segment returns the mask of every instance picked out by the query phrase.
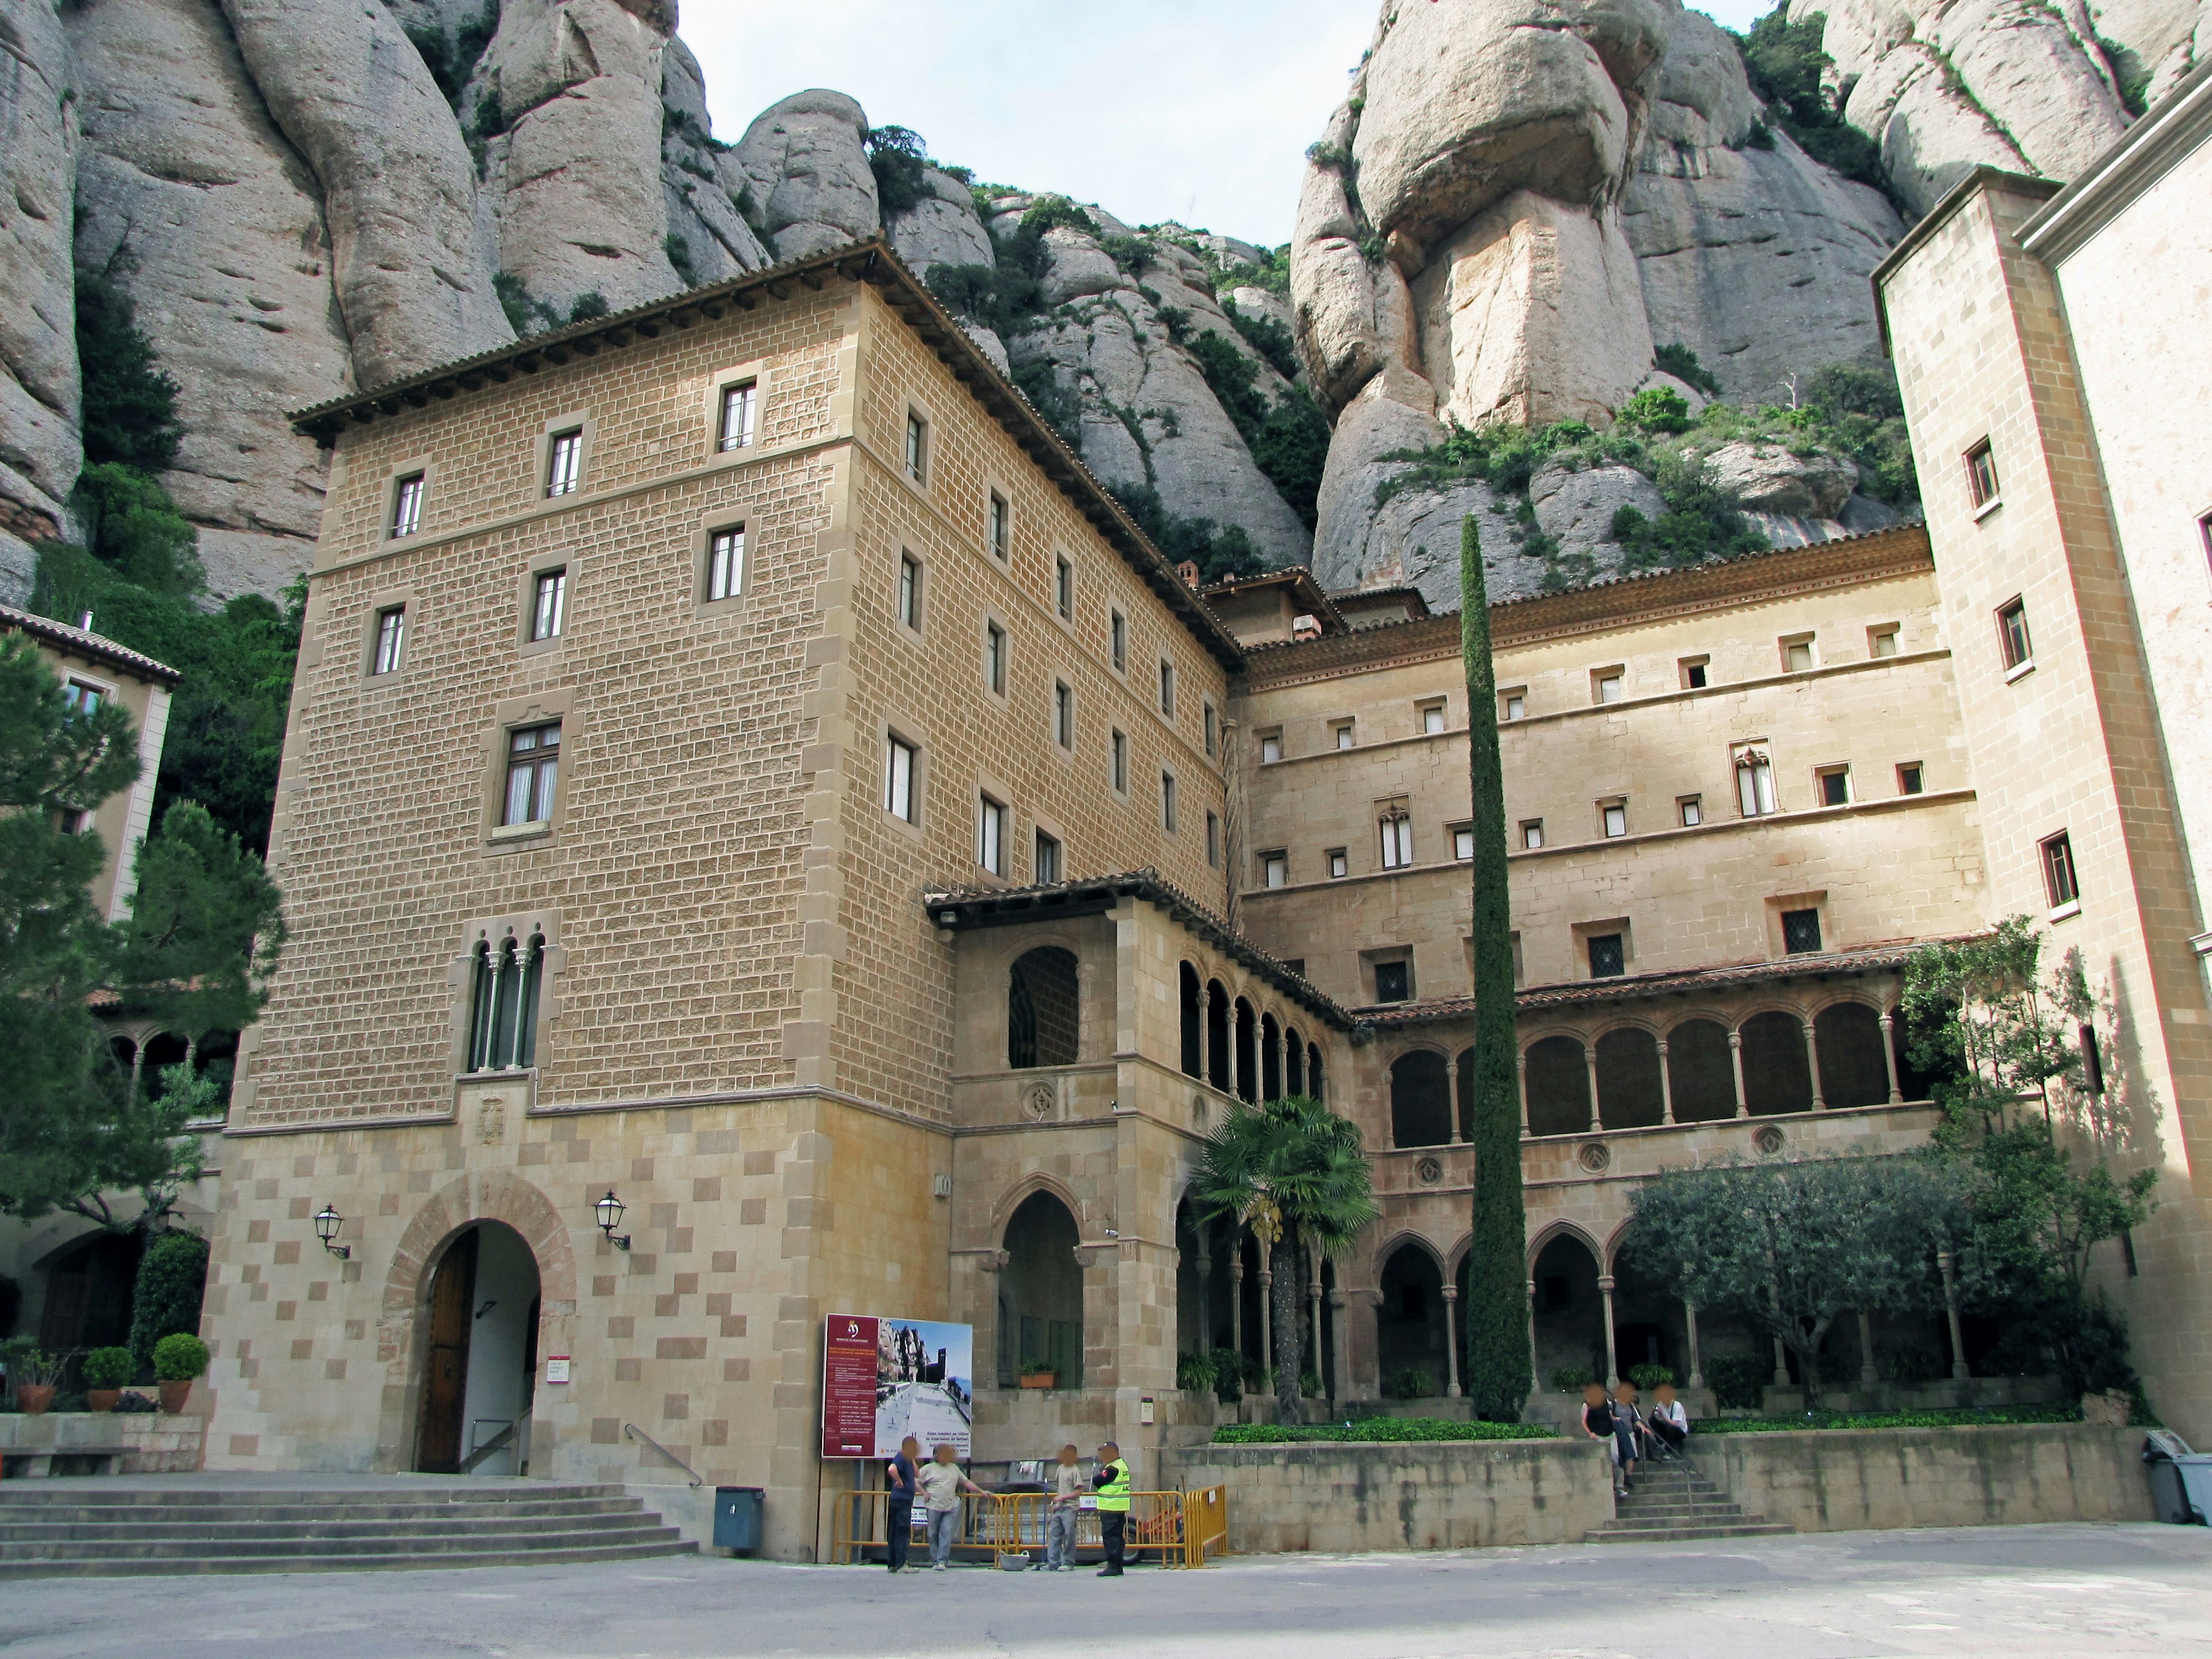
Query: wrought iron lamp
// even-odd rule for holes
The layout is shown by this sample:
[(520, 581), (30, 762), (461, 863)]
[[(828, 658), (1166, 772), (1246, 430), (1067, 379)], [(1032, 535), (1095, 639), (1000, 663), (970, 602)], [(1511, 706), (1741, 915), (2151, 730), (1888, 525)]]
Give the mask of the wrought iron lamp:
[(620, 1224), (625, 1208), (611, 1188), (604, 1197), (594, 1205), (597, 1221), (603, 1233), (614, 1246), (626, 1252), (631, 1249), (631, 1237), (628, 1235), (617, 1235), (613, 1230)]
[(343, 1260), (349, 1260), (350, 1247), (334, 1243), (343, 1224), (343, 1219), (331, 1205), (327, 1204), (312, 1218), (314, 1228), (327, 1253)]

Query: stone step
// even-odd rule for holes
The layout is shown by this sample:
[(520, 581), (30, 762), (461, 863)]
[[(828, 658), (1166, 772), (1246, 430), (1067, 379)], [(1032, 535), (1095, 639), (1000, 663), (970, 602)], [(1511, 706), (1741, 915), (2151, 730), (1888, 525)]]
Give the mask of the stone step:
[(1735, 1524), (1679, 1526), (1662, 1530), (1631, 1530), (1614, 1528), (1595, 1529), (1585, 1534), (1586, 1542), (1606, 1544), (1686, 1541), (1722, 1538), (1791, 1534), (1795, 1529), (1784, 1524), (1748, 1521)]
[(1631, 1519), (1660, 1521), (1686, 1519), (1740, 1517), (1743, 1513), (1740, 1506), (1733, 1503), (1713, 1502), (1705, 1504), (1642, 1506), (1628, 1504), (1616, 1504), (1617, 1517), (1625, 1523)]
[(59, 1478), (50, 1481), (10, 1481), (0, 1486), (0, 1507), (46, 1506), (92, 1507), (142, 1511), (147, 1509), (227, 1510), (254, 1505), (348, 1507), (363, 1505), (414, 1507), (443, 1510), (456, 1505), (493, 1505), (627, 1499), (625, 1487), (611, 1483), (542, 1483), (517, 1481), (504, 1488), (460, 1483), (445, 1488), (429, 1480), (401, 1487), (378, 1486), (350, 1487), (271, 1486), (198, 1487), (112, 1486)]
[(432, 1533), (420, 1529), (383, 1530), (356, 1536), (278, 1535), (262, 1539), (170, 1537), (157, 1540), (112, 1533), (99, 1540), (29, 1540), (0, 1545), (0, 1563), (60, 1559), (84, 1556), (91, 1541), (102, 1559), (140, 1560), (179, 1559), (215, 1556), (235, 1559), (311, 1554), (318, 1559), (405, 1552), (424, 1556), (479, 1553), (556, 1552), (605, 1543), (634, 1544), (669, 1542), (681, 1537), (677, 1528), (626, 1524), (619, 1528), (588, 1527), (549, 1531), (515, 1531), (495, 1525), (465, 1530)]
[(408, 1547), (378, 1554), (236, 1556), (212, 1554), (181, 1558), (134, 1559), (105, 1554), (19, 1562), (0, 1558), (0, 1580), (58, 1577), (106, 1577), (366, 1571), (404, 1571), (645, 1559), (696, 1553), (696, 1546), (678, 1539), (665, 1541), (604, 1543), (584, 1547), (532, 1548), (425, 1554)]
[(468, 1537), (489, 1529), (508, 1534), (548, 1534), (595, 1530), (611, 1533), (656, 1521), (635, 1504), (622, 1511), (421, 1517), (270, 1518), (246, 1516), (197, 1520), (133, 1520), (125, 1523), (87, 1520), (16, 1521), (0, 1515), (0, 1555), (16, 1544), (77, 1540), (204, 1541), (213, 1544), (258, 1540), (339, 1539), (386, 1536)]
[(19, 1504), (0, 1498), (0, 1528), (18, 1525), (73, 1524), (138, 1528), (166, 1525), (209, 1527), (239, 1522), (300, 1525), (354, 1521), (394, 1523), (468, 1522), (509, 1517), (619, 1517), (643, 1513), (642, 1500), (633, 1498), (430, 1503), (239, 1503), (216, 1508), (197, 1505), (156, 1506), (96, 1503)]
[(1612, 1524), (1617, 1530), (1662, 1530), (1680, 1525), (1734, 1524), (1743, 1522), (1764, 1523), (1764, 1517), (1747, 1514), (1735, 1505), (1722, 1510), (1663, 1515), (1638, 1515), (1624, 1513), (1617, 1516)]

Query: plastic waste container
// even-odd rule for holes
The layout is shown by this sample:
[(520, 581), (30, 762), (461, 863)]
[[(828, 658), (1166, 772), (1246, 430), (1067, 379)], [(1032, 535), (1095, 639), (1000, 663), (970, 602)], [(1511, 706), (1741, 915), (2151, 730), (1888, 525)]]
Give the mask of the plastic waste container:
[(744, 1552), (757, 1551), (762, 1544), (764, 1489), (748, 1486), (718, 1486), (715, 1490), (712, 1543), (716, 1547)]
[(2212, 1522), (2212, 1455), (2193, 1453), (2179, 1435), (2162, 1430), (2149, 1432), (2141, 1455), (2148, 1469), (2155, 1511), (2160, 1521), (2177, 1524)]

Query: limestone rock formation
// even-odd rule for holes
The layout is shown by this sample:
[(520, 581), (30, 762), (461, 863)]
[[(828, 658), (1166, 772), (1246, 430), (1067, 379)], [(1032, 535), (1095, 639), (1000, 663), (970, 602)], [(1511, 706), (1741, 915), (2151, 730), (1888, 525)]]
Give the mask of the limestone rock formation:
[(0, 290), (7, 298), (0, 307), (0, 599), (27, 588), (15, 574), (26, 558), (26, 538), (52, 535), (60, 527), (64, 499), (76, 475), (81, 453), (71, 256), (72, 178), (75, 122), (70, 108), (70, 79), (62, 24), (53, 0), (25, 0), (0, 12)]
[(1858, 480), (1857, 467), (1848, 459), (1816, 451), (1802, 458), (1777, 444), (1739, 441), (1720, 446), (1706, 459), (1714, 483), (1736, 495), (1746, 507), (1756, 512), (1820, 519), (1835, 518), (1854, 491)]
[(937, 265), (994, 265), (994, 251), (967, 185), (958, 179), (932, 167), (923, 172), (924, 197), (914, 207), (891, 216), (887, 228), (899, 257), (926, 278), (931, 268)]
[(725, 176), (725, 167), (735, 172), (727, 150), (714, 141), (706, 103), (704, 77), (696, 59), (682, 40), (672, 37), (662, 52), (661, 102), (666, 114), (661, 135), (661, 178), (668, 233), (665, 248), (677, 276), (689, 287), (717, 282), (773, 263), (773, 257), (739, 213)]
[(1617, 563), (1620, 550), (1610, 531), (1615, 515), (1623, 507), (1632, 507), (1649, 519), (1656, 519), (1666, 509), (1656, 484), (1632, 467), (1613, 465), (1576, 470), (1553, 462), (1539, 468), (1529, 482), (1529, 497), (1540, 529), (1558, 540), (1564, 555)]
[(864, 147), (868, 121), (860, 104), (841, 93), (815, 88), (786, 98), (756, 118), (737, 146), (734, 159), (759, 207), (760, 223), (778, 259), (795, 258), (872, 234), (879, 226), (879, 192)]

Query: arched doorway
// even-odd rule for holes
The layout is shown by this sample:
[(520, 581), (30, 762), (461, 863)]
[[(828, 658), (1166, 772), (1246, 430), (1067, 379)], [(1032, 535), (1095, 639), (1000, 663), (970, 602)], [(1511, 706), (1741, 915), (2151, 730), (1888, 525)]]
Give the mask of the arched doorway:
[(1734, 1065), (1727, 1029), (1717, 1021), (1693, 1018), (1678, 1024), (1668, 1032), (1667, 1065), (1675, 1118), (1679, 1123), (1733, 1118), (1735, 1109)]
[(1745, 1021), (1741, 1029), (1745, 1095), (1749, 1114), (1753, 1116), (1808, 1111), (1812, 1108), (1813, 1080), (1805, 1043), (1804, 1024), (1796, 1016), (1777, 1011), (1759, 1013)]
[(132, 1296), (143, 1242), (139, 1231), (117, 1233), (102, 1230), (75, 1240), (47, 1259), (46, 1297), (40, 1321), (39, 1344), (50, 1355), (128, 1343), (132, 1311)]
[[(1376, 1311), (1378, 1368), (1384, 1393), (1392, 1397), (1442, 1396), (1445, 1390), (1448, 1369), (1442, 1272), (1434, 1256), (1420, 1245), (1408, 1242), (1393, 1252), (1384, 1263), (1380, 1278), (1381, 1303)], [(1416, 1389), (1415, 1376), (1426, 1379)]]
[(1656, 1037), (1646, 1030), (1625, 1026), (1603, 1034), (1595, 1046), (1600, 1115), (1607, 1130), (1656, 1127), (1662, 1122), (1664, 1104), (1661, 1080), (1661, 1061)]
[(1535, 1287), (1534, 1311), (1536, 1387), (1548, 1389), (1554, 1374), (1563, 1369), (1580, 1370), (1599, 1382), (1606, 1379), (1606, 1341), (1596, 1257), (1581, 1237), (1564, 1231), (1550, 1240), (1539, 1255), (1531, 1275)]
[(1075, 1255), (1080, 1238), (1074, 1218), (1060, 1199), (1041, 1190), (1025, 1198), (1009, 1219), (1000, 1242), (1008, 1259), (1000, 1275), (999, 1378), (1001, 1388), (1017, 1387), (1025, 1370), (1050, 1370), (1055, 1389), (1081, 1387), (1084, 1341), (1084, 1273)]
[(1526, 1056), (1527, 1103), (1530, 1133), (1536, 1137), (1588, 1132), (1592, 1117), (1587, 1068), (1583, 1045), (1577, 1039), (1562, 1035), (1543, 1038), (1528, 1048)]
[(540, 1279), (537, 1259), (519, 1232), (500, 1222), (483, 1220), (453, 1234), (439, 1260), (431, 1279), (424, 1376), (415, 1464), (419, 1472), (516, 1475), (528, 1473), (529, 1424), (535, 1380), (540, 1308)]
[(1823, 1102), (1831, 1109), (1885, 1104), (1888, 1097), (1888, 1070), (1879, 1015), (1874, 1008), (1857, 1002), (1840, 1002), (1821, 1010), (1814, 1021)]
[(1398, 1148), (1446, 1145), (1451, 1139), (1450, 1085), (1447, 1061), (1441, 1054), (1417, 1048), (1400, 1056), (1390, 1066), (1390, 1085), (1393, 1145)]

